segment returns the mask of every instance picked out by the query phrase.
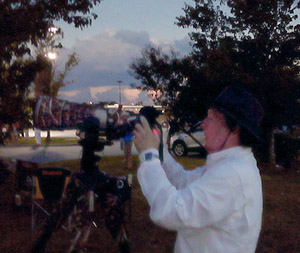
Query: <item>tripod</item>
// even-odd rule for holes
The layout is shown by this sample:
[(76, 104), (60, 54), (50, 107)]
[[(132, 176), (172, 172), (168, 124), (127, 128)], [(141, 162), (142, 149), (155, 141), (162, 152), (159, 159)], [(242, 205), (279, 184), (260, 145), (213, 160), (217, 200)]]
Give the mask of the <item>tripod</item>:
[(44, 252), (47, 244), (51, 237), (53, 232), (60, 228), (63, 224), (68, 223), (67, 228), (73, 235), (68, 252), (75, 252), (81, 249), (88, 240), (90, 232), (92, 227), (97, 228), (96, 220), (98, 219), (96, 210), (101, 209), (104, 213), (105, 224), (113, 239), (117, 239), (120, 253), (126, 253), (130, 252), (130, 245), (126, 226), (129, 220), (130, 216), (131, 182), (131, 176), (115, 177), (111, 177), (98, 169), (97, 162), (101, 160), (100, 156), (95, 155), (95, 151), (102, 151), (106, 145), (110, 145), (110, 142), (99, 141), (99, 130), (97, 121), (93, 118), (88, 118), (79, 128), (84, 132), (84, 137), (79, 142), (83, 149), (81, 161), (81, 171), (72, 175), (71, 181), (68, 185), (66, 195), (62, 202), (62, 208), (50, 216), (41, 235), (34, 246), (31, 252)]

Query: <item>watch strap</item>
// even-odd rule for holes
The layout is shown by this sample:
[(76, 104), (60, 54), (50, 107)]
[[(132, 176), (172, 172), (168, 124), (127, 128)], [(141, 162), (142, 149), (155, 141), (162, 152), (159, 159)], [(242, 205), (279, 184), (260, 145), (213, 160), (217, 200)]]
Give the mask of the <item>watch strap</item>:
[(158, 150), (154, 149), (150, 149), (145, 151), (144, 151), (140, 154), (139, 159), (140, 157), (141, 162), (147, 161), (151, 161), (155, 159), (159, 159), (159, 154)]

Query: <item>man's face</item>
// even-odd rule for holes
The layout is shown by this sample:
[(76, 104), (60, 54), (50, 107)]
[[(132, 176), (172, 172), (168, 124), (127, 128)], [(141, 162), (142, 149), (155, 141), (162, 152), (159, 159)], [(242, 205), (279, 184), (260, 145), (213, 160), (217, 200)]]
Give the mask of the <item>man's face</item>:
[(221, 149), (230, 131), (226, 123), (224, 114), (213, 108), (209, 108), (207, 116), (201, 124), (201, 128), (203, 129), (205, 138), (205, 148), (209, 154), (217, 152)]

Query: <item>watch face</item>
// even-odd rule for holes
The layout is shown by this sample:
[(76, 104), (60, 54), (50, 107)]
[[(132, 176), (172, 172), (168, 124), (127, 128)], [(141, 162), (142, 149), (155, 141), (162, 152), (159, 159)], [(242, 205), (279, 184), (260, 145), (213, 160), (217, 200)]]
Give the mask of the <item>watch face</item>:
[(146, 153), (145, 156), (145, 160), (149, 160), (152, 159), (152, 153)]

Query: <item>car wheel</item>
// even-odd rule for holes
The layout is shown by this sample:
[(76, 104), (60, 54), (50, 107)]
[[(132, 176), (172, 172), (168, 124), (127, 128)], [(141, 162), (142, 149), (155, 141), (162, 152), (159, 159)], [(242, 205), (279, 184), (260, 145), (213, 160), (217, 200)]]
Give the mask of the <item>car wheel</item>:
[(187, 148), (186, 144), (182, 141), (175, 141), (173, 145), (172, 150), (177, 157), (182, 157), (186, 156), (188, 152), (187, 153)]

